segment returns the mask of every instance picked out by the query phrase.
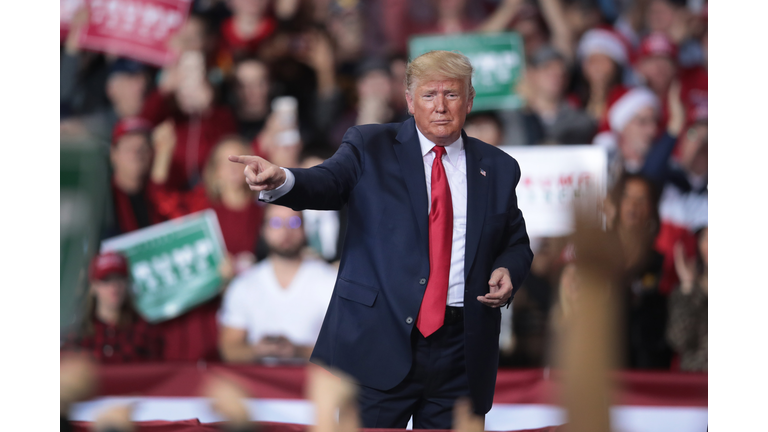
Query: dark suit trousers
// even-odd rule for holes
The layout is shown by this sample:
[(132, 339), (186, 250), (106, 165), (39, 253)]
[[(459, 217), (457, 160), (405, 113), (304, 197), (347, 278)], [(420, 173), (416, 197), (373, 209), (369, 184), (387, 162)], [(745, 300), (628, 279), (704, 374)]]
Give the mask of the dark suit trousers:
[(428, 338), (424, 338), (414, 324), (412, 334), (413, 360), (411, 370), (402, 382), (390, 390), (383, 391), (361, 386), (359, 396), (360, 411), (363, 428), (405, 428), (409, 420), (413, 415), (413, 429), (451, 429), (453, 416), (453, 407), (457, 398), (469, 395), (464, 356), (464, 327), (463, 316), (454, 322), (445, 324)]

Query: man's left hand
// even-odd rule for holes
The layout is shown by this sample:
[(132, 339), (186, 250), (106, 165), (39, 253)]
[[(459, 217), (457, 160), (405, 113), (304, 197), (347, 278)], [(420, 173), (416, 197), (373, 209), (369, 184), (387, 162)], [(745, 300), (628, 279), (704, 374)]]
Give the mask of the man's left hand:
[(489, 282), (489, 292), (484, 296), (478, 296), (477, 300), (489, 307), (497, 308), (505, 305), (511, 296), (513, 291), (513, 288), (509, 272), (506, 268), (500, 267), (492, 272)]

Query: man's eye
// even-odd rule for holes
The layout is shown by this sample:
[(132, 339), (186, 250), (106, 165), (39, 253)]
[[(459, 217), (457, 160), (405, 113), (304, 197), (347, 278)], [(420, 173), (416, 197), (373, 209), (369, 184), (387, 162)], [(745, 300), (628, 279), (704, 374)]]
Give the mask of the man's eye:
[(429, 99), (430, 101), (433, 97), (434, 99), (434, 95), (424, 95), (422, 97), (425, 99)]

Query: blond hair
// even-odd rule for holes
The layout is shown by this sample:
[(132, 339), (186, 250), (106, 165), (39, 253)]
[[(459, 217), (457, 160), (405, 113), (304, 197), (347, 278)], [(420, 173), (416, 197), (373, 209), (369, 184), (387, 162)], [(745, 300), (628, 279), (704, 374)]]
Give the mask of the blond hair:
[(475, 92), (471, 78), (474, 70), (468, 57), (456, 51), (450, 51), (434, 50), (423, 54), (410, 61), (407, 66), (405, 79), (406, 91), (410, 92), (417, 81), (427, 80), (437, 78), (442, 78), (462, 80), (466, 80), (470, 100), (474, 98)]
[[(221, 137), (217, 143), (211, 151), (209, 155), (203, 170), (202, 177), (203, 183), (205, 187), (206, 194), (211, 202), (217, 203), (221, 200), (221, 195), (217, 175), (217, 155), (226, 144), (231, 143), (235, 143), (241, 146), (241, 150), (237, 154), (249, 155), (253, 154), (251, 148), (245, 140), (238, 135), (231, 134)], [(251, 192), (247, 184), (243, 181), (242, 186), (246, 191)]]

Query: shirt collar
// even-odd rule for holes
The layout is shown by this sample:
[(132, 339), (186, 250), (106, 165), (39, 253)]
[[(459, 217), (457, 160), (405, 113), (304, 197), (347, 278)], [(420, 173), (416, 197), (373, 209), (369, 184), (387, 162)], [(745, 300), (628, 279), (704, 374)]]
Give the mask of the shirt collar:
[[(456, 141), (449, 145), (445, 146), (447, 158), (451, 164), (456, 165), (458, 162), (460, 153), (463, 149), (463, 140), (461, 134)], [(425, 137), (421, 132), (417, 126), (416, 128), (423, 158), (425, 156), (431, 151), (435, 144)]]

